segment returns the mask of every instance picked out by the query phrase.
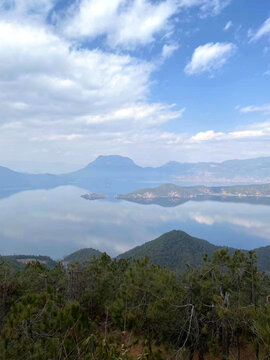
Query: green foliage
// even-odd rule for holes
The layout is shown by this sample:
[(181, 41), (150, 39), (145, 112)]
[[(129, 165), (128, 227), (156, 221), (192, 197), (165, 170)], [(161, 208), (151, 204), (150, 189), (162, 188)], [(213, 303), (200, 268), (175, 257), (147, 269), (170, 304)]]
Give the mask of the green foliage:
[(9, 313), (8, 320), (2, 335), (1, 351), (2, 359), (18, 359), (16, 358), (38, 359), (42, 360), (49, 359), (65, 358), (67, 353), (70, 359), (77, 359), (79, 342), (83, 339), (85, 330), (89, 328), (89, 324), (80, 308), (79, 304), (75, 303), (65, 304), (61, 297), (54, 297), (53, 295), (44, 293), (38, 294), (30, 294), (26, 295), (17, 303), (12, 307)]
[[(187, 267), (183, 273), (176, 273), (151, 263), (148, 258), (132, 261), (124, 259), (116, 260), (104, 254), (99, 258), (93, 258), (83, 264), (77, 264), (65, 269), (59, 264), (52, 270), (37, 262), (28, 264), (23, 271), (16, 271), (6, 264), (0, 264), (0, 292), (1, 309), (0, 360), (18, 359), (37, 360), (76, 360), (125, 360), (138, 359), (145, 360), (174, 359), (195, 358), (195, 354), (202, 360), (206, 354), (212, 354), (223, 360), (229, 360), (232, 350), (237, 351), (240, 358), (242, 348), (248, 345), (253, 349), (254, 354), (266, 359), (270, 351), (270, 308), (267, 295), (270, 289), (268, 277), (258, 271), (256, 254), (252, 252), (245, 253), (238, 251), (232, 254), (228, 249), (221, 249), (213, 254), (212, 258), (205, 256), (201, 267)], [(134, 356), (134, 348), (139, 349)]]
[(171, 334), (170, 329), (173, 327), (172, 320), (176, 310), (170, 304), (175, 304), (180, 295), (180, 290), (177, 286), (175, 275), (168, 271), (157, 266), (149, 265), (147, 258), (143, 261), (136, 261), (133, 266), (129, 268), (122, 284), (120, 288), (118, 296), (114, 303), (113, 310), (114, 321), (125, 332), (126, 330), (133, 331), (137, 336), (141, 336), (146, 341), (151, 353), (152, 342), (159, 343), (171, 340)]

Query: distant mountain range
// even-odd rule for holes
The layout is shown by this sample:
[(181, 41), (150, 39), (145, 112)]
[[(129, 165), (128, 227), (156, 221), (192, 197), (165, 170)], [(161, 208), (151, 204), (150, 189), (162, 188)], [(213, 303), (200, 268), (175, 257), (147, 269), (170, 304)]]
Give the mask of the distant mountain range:
[[(188, 263), (191, 266), (198, 266), (202, 264), (202, 260), (205, 254), (211, 257), (214, 252), (225, 247), (214, 245), (205, 240), (193, 237), (182, 231), (178, 231), (174, 230), (164, 234), (158, 238), (136, 247), (118, 256), (117, 259), (125, 258), (140, 259), (148, 256), (150, 263), (165, 266), (173, 270), (183, 270)], [(42, 256), (16, 255), (11, 256), (0, 256), (0, 262), (7, 262), (18, 268), (23, 268), (29, 261), (39, 261), (49, 267), (54, 267), (57, 263), (48, 257)], [(73, 263), (82, 263), (94, 257), (99, 258), (103, 254), (99, 251), (91, 248), (85, 248), (77, 251), (65, 257), (62, 261), (63, 265), (67, 266)], [(255, 248), (258, 258), (258, 266), (261, 271), (270, 272), (270, 246)], [(237, 250), (233, 248), (227, 248), (232, 255)], [(241, 251), (247, 253), (246, 249)]]
[(9, 169), (5, 167), (0, 167), (0, 188), (10, 189), (22, 189), (31, 188), (29, 189), (38, 188), (49, 188), (60, 185), (62, 183), (62, 179), (56, 175), (46, 174), (27, 174), (14, 171)]
[(201, 201), (204, 200), (212, 200), (242, 202), (249, 202), (270, 205), (270, 184), (237, 185), (229, 186), (210, 187), (206, 186), (179, 186), (172, 184), (164, 184), (157, 187), (137, 190), (133, 192), (125, 194), (118, 194), (114, 197), (118, 199), (122, 199), (143, 204), (157, 204), (163, 206), (176, 206), (191, 200)]
[(190, 182), (199, 184), (212, 182), (227, 183), (243, 183), (270, 182), (270, 157), (244, 160), (233, 160), (220, 163), (189, 163), (171, 162), (159, 167), (141, 167), (135, 164), (131, 159), (115, 155), (116, 156), (100, 156), (94, 161), (82, 169), (68, 175), (74, 182), (92, 178), (124, 179), (136, 181), (157, 181), (161, 183), (168, 182)]
[(205, 162), (199, 163), (189, 163), (171, 162), (159, 167), (142, 167), (137, 165), (129, 158), (116, 155), (110, 156), (100, 156), (94, 161), (85, 167), (77, 171), (61, 175), (45, 174), (29, 174), (17, 172), (4, 167), (0, 167), (0, 189), (27, 189), (50, 188), (58, 186), (71, 184), (80, 186), (89, 189), (94, 192), (103, 192), (112, 189), (116, 183), (118, 189), (124, 191), (131, 191), (136, 189), (135, 183), (148, 183), (151, 187), (155, 184), (159, 184), (171, 182), (181, 184), (233, 184), (270, 183), (270, 157), (244, 160), (233, 160), (220, 163), (209, 163)]

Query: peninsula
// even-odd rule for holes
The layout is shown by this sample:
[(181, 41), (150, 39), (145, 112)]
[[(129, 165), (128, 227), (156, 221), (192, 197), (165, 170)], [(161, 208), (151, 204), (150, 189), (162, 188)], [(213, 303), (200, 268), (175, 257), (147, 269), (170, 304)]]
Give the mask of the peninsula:
[(183, 203), (189, 200), (209, 200), (248, 201), (265, 200), (270, 202), (270, 184), (242, 185), (216, 187), (200, 186), (191, 186), (187, 187), (170, 184), (164, 184), (155, 188), (142, 189), (126, 194), (116, 194), (115, 198), (141, 203), (152, 204), (150, 203), (162, 204), (164, 203), (171, 204), (171, 206)]

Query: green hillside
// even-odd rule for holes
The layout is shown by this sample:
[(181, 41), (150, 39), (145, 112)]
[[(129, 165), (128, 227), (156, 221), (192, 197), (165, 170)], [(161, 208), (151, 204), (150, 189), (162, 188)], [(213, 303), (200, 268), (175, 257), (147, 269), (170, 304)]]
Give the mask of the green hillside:
[(99, 251), (92, 248), (84, 248), (86, 249), (81, 249), (65, 257), (64, 256), (64, 261), (70, 263), (82, 263), (94, 257), (99, 258), (100, 258), (102, 254), (103, 253)]
[[(206, 253), (210, 258), (214, 252), (222, 248), (222, 247), (214, 245), (205, 240), (193, 237), (182, 231), (173, 230), (173, 231), (163, 234), (158, 238), (136, 247), (118, 256), (118, 258), (128, 258), (139, 259), (148, 256), (151, 263), (175, 269), (183, 270), (187, 264), (194, 266), (202, 265), (202, 259)], [(270, 246), (254, 249), (258, 257), (258, 265), (259, 269), (266, 272), (270, 272)], [(238, 249), (228, 248), (229, 252), (232, 254)], [(249, 252), (245, 250), (241, 250), (245, 253)]]
[(19, 255), (1, 256), (0, 254), (0, 263), (9, 263), (14, 268), (19, 270), (24, 268), (28, 263), (35, 261), (37, 261), (49, 268), (53, 268), (57, 263), (49, 257), (48, 256), (44, 256), (24, 255)]
[(196, 266), (202, 263), (202, 258), (206, 253), (210, 256), (221, 247), (219, 247), (211, 244), (205, 240), (195, 238), (182, 231), (177, 231), (175, 230), (164, 234), (158, 238), (128, 251), (120, 255), (118, 258), (131, 258), (138, 259), (146, 256), (149, 257), (150, 262), (156, 264), (172, 268), (183, 269), (186, 263)]
[(258, 265), (259, 269), (268, 273), (270, 273), (270, 246), (267, 246), (265, 247), (256, 248), (255, 250), (258, 258)]

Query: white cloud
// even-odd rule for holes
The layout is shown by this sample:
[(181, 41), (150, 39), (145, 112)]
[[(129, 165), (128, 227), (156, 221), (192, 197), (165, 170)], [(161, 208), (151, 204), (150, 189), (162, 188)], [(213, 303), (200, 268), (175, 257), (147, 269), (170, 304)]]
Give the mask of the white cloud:
[[(3, 154), (8, 152), (10, 159), (15, 158), (19, 161), (27, 158), (40, 161), (51, 158), (60, 160), (73, 158), (74, 163), (81, 157), (88, 161), (89, 152), (101, 153), (124, 152), (123, 148), (129, 142), (135, 145), (143, 139), (151, 143), (160, 142), (165, 146), (179, 139), (177, 135), (164, 133), (156, 128), (154, 133), (146, 130), (182, 116), (184, 109), (179, 110), (174, 106), (166, 104), (149, 102), (148, 97), (152, 72), (157, 68), (149, 62), (140, 60), (128, 55), (115, 54), (99, 50), (79, 49), (70, 42), (53, 33), (46, 26), (37, 26), (33, 23), (26, 24), (4, 20), (0, 18), (0, 137), (0, 152)], [(18, 149), (25, 150), (18, 153)]]
[[(0, 152), (4, 153), (5, 149), (10, 149), (9, 154), (10, 158), (6, 155), (5, 160), (12, 160), (16, 153), (16, 161), (22, 161), (27, 157), (32, 160), (42, 162), (52, 158), (56, 161), (88, 163), (100, 154), (108, 155), (113, 153), (128, 156), (143, 165), (159, 165), (169, 160), (184, 161), (220, 161), (235, 158), (249, 158), (260, 156), (269, 156), (270, 150), (270, 122), (258, 123), (226, 132), (221, 132), (210, 130), (192, 135), (185, 133), (176, 133), (163, 130), (157, 127), (140, 127), (125, 119), (119, 127), (115, 121), (112, 126), (108, 124), (87, 124), (78, 122), (74, 125), (64, 121), (52, 126), (44, 124), (27, 127), (23, 124), (16, 123), (0, 128)], [(25, 151), (17, 152), (21, 148)]]
[(157, 3), (153, 3), (147, 0), (135, 0), (131, 1), (125, 0), (84, 0), (73, 5), (69, 11), (65, 21), (61, 24), (64, 34), (71, 38), (78, 38), (85, 37), (94, 38), (98, 36), (105, 35), (109, 45), (113, 47), (120, 45), (130, 47), (140, 44), (143, 45), (152, 42), (156, 34), (167, 27), (169, 18), (176, 12), (177, 7), (173, 0), (167, 0)]
[(211, 73), (215, 70), (223, 66), (227, 61), (234, 53), (236, 49), (235, 45), (231, 43), (209, 43), (200, 46), (195, 49), (190, 62), (186, 65), (185, 71), (188, 75), (192, 75), (207, 72)]
[(153, 42), (157, 34), (163, 32), (167, 32), (174, 29), (173, 16), (178, 14), (186, 8), (199, 7), (201, 16), (215, 15), (219, 14), (232, 0), (162, 0), (158, 2), (149, 0), (81, 0), (74, 3), (64, 12), (55, 16), (57, 20), (57, 26), (64, 35), (72, 39), (93, 39), (103, 36), (111, 47), (121, 46), (127, 48), (133, 48), (138, 45), (145, 45)]
[(242, 232), (244, 229), (249, 234), (253, 234), (269, 240), (270, 230), (269, 222), (267, 222), (267, 214), (261, 218), (260, 213), (256, 207), (243, 207), (235, 206), (232, 212), (232, 204), (224, 203), (224, 207), (217, 206), (213, 210), (213, 205), (208, 204), (204, 203), (203, 210), (195, 211), (189, 211), (189, 217), (195, 221), (201, 224), (209, 225), (226, 223), (232, 225), (242, 228)]
[(220, 139), (224, 137), (224, 133), (220, 132), (216, 132), (212, 130), (207, 130), (209, 131), (201, 132), (200, 132), (190, 138), (190, 142), (200, 142), (204, 141), (215, 140)]
[(230, 132), (227, 136), (228, 139), (242, 139), (259, 138), (265, 136), (269, 136), (269, 131), (265, 132), (261, 130), (245, 130), (241, 131), (236, 131)]
[[(153, 161), (153, 153), (160, 154), (154, 161), (161, 162), (170, 159), (179, 160), (180, 152), (190, 160), (197, 160), (200, 155), (208, 159), (225, 156), (225, 158), (238, 156), (247, 157), (269, 153), (270, 124), (266, 122), (224, 133), (211, 130), (191, 136), (187, 134), (168, 132), (157, 127), (172, 119), (181, 118), (184, 109), (178, 110), (173, 106), (161, 103), (151, 103), (147, 101), (151, 74), (156, 68), (146, 61), (140, 61), (131, 56), (117, 55), (97, 50), (78, 49), (69, 42), (50, 32), (46, 28), (0, 21), (0, 119), (0, 154), (9, 153), (10, 159), (5, 154), (5, 160), (16, 158), (18, 162), (27, 158), (39, 161), (53, 158), (55, 161), (88, 162), (90, 152), (92, 158), (100, 154), (120, 153), (133, 157), (143, 163), (148, 159), (149, 163)], [(217, 150), (213, 153), (213, 141)]]
[(180, 7), (186, 7), (199, 6), (201, 10), (203, 16), (209, 15), (217, 15), (226, 7), (231, 3), (231, 0), (178, 0), (178, 3)]
[(222, 141), (220, 142), (226, 141), (226, 142), (234, 140), (246, 140), (253, 139), (261, 140), (261, 138), (269, 139), (270, 135), (270, 122), (264, 122), (262, 123), (255, 123), (243, 128), (228, 132), (227, 133), (223, 132), (216, 132), (213, 130), (209, 130), (204, 132), (200, 132), (189, 138), (187, 141), (191, 143), (213, 142)]
[(190, 212), (189, 214), (190, 218), (200, 224), (209, 225), (207, 226), (212, 226), (215, 222), (214, 218), (210, 216), (206, 216), (201, 214), (202, 213), (196, 212)]
[(231, 3), (231, 0), (206, 0), (201, 2), (203, 3), (202, 8), (202, 9), (206, 14), (210, 11), (213, 15), (217, 15), (222, 12), (221, 11)]
[(13, 1), (7, 0), (1, 0), (0, 5), (0, 16), (2, 15), (4, 20), (14, 20), (26, 23), (28, 21), (39, 23), (40, 22), (44, 22), (49, 13), (53, 8), (57, 1), (58, 0), (11, 0)]
[(166, 59), (171, 57), (176, 50), (178, 50), (179, 46), (180, 45), (174, 44), (165, 44), (162, 49), (162, 55), (163, 59)]
[[(138, 60), (129, 56), (116, 55), (95, 50), (79, 50), (72, 48), (70, 44), (44, 29), (2, 22), (0, 24), (0, 48), (1, 90), (0, 95), (2, 119), (23, 118), (31, 119), (36, 118), (50, 120), (70, 119), (74, 117), (99, 113), (104, 109), (109, 110), (117, 109), (127, 103), (131, 103), (145, 99), (148, 91), (148, 82), (154, 67), (149, 63)], [(17, 33), (21, 33), (18, 39)]]
[(97, 115), (80, 117), (78, 120), (87, 124), (106, 123), (110, 123), (120, 121), (124, 121), (129, 124), (130, 127), (133, 123), (137, 128), (141, 127), (145, 128), (151, 126), (160, 125), (170, 120), (180, 118), (183, 114), (185, 110), (184, 108), (178, 111), (174, 110), (175, 105), (166, 105), (159, 103), (150, 104), (144, 103), (136, 103), (118, 109), (112, 112)]
[[(193, 136), (183, 133), (175, 133), (165, 130), (160, 126), (171, 120), (181, 118), (184, 110), (161, 102), (153, 103), (149, 101), (152, 73), (157, 69), (157, 65), (117, 51), (109, 50), (104, 51), (103, 40), (112, 46), (129, 48), (150, 43), (162, 32), (174, 32), (174, 16), (195, 5), (200, 16), (217, 14), (229, 1), (195, 0), (170, 0), (150, 1), (146, 0), (76, 1), (75, 5), (67, 10), (62, 8), (63, 22), (54, 13), (55, 26), (44, 21), (53, 9), (55, 0), (16, 0), (8, 11), (0, 7), (0, 153), (8, 160), (16, 157), (17, 161), (29, 159), (41, 162), (52, 158), (56, 161), (88, 162), (90, 153), (92, 159), (101, 153), (108, 154), (114, 153), (125, 154), (143, 162), (159, 162), (178, 157), (181, 152), (191, 160), (198, 159), (198, 146), (211, 147), (214, 140), (216, 146), (233, 141), (241, 141), (254, 131), (254, 142), (260, 131), (266, 133), (267, 129), (237, 129), (233, 135), (220, 133), (213, 130), (202, 132)], [(163, 37), (163, 58), (167, 58), (178, 48), (171, 38)], [(203, 66), (204, 71), (212, 71), (223, 64), (221, 59), (215, 54), (217, 64), (212, 64), (213, 59), (209, 55)], [(100, 49), (92, 49), (88, 40), (101, 38)], [(93, 12), (88, 9), (91, 4), (96, 4)], [(87, 48), (83, 46), (81, 40), (87, 40)], [(231, 44), (213, 44), (235, 47)], [(153, 153), (159, 155), (153, 160)], [(212, 150), (209, 157), (214, 156)]]
[(263, 37), (267, 35), (269, 35), (270, 37), (270, 18), (268, 18), (256, 32), (251, 35), (251, 41), (255, 41), (258, 40)]
[(232, 26), (233, 25), (232, 21), (228, 21), (224, 27), (224, 31), (228, 31)]
[(255, 113), (253, 112), (261, 113), (266, 115), (270, 114), (270, 104), (263, 104), (265, 105), (257, 106), (253, 106), (253, 105), (245, 107), (239, 108), (239, 111), (242, 113)]
[(49, 140), (56, 141), (66, 140), (64, 141), (71, 141), (81, 139), (86, 137), (86, 135), (82, 134), (71, 134), (67, 135), (63, 134), (58, 134), (60, 135), (52, 135), (46, 138)]

